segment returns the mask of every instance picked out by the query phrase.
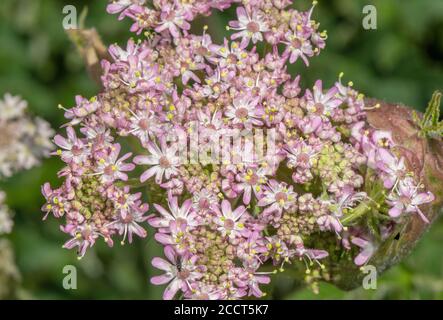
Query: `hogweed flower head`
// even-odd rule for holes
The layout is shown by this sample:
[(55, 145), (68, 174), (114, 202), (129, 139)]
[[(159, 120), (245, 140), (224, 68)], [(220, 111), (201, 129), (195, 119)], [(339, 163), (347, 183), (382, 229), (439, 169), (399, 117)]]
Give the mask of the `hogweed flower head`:
[[(376, 129), (367, 122), (367, 112), (380, 106), (368, 104), (361, 93), (342, 83), (343, 75), (329, 89), (320, 79), (309, 89), (300, 88), (300, 76), (292, 77), (286, 66), (302, 59), (306, 64), (324, 48), (327, 35), (312, 18), (316, 2), (308, 12), (301, 12), (291, 7), (292, 1), (259, 1), (221, 0), (189, 2), (158, 0), (149, 5), (140, 0), (120, 0), (109, 3), (108, 12), (134, 20), (131, 30), (139, 34), (144, 31), (147, 38), (136, 40), (130, 39), (125, 47), (113, 45), (108, 49), (112, 59), (102, 61), (102, 92), (92, 99), (76, 98), (76, 106), (66, 110), (66, 137), (59, 135), (54, 140), (60, 149), (55, 152), (67, 166), (59, 174), (64, 181), (60, 188), (52, 189), (47, 183), (42, 188), (47, 201), (42, 210), (67, 221), (61, 230), (71, 237), (64, 247), (77, 248), (80, 258), (99, 238), (111, 245), (116, 234), (131, 241), (134, 234), (144, 238), (146, 222), (156, 229), (155, 239), (163, 245), (166, 259), (155, 257), (151, 264), (165, 273), (151, 279), (154, 285), (167, 285), (163, 298), (171, 299), (179, 295), (191, 299), (235, 299), (250, 296), (263, 297), (262, 286), (270, 282), (270, 276), (290, 265), (302, 265), (307, 282), (314, 286), (318, 279), (328, 279), (331, 266), (328, 256), (334, 254), (333, 260), (344, 255), (359, 265), (367, 263), (382, 241), (393, 231), (392, 226), (416, 213), (424, 218), (420, 207), (433, 200), (433, 194), (423, 189), (418, 176), (408, 171), (389, 131)], [(214, 43), (206, 26), (199, 36), (190, 32), (191, 23), (198, 15), (209, 15), (216, 9), (224, 9), (237, 4), (237, 20), (231, 21), (227, 29), (232, 34), (221, 44)], [(255, 45), (264, 41), (266, 51), (260, 54)], [(150, 199), (152, 215), (146, 215), (148, 208), (143, 199)], [(120, 151), (133, 145), (133, 154)], [(263, 271), (269, 264), (273, 270)]]

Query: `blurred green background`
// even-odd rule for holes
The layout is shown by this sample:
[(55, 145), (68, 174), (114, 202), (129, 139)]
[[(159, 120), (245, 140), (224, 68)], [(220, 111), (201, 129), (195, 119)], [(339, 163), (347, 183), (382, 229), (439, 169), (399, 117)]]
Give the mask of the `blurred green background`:
[[(312, 65), (308, 70), (299, 62), (293, 71), (303, 74), (303, 84), (310, 87), (318, 77), (331, 86), (340, 72), (344, 72), (346, 81), (352, 80), (357, 88), (366, 94), (392, 102), (402, 102), (420, 110), (424, 109), (433, 91), (443, 88), (443, 0), (320, 0), (314, 16), (328, 32), (329, 36), (326, 49), (321, 56), (311, 60)], [(149, 285), (149, 277), (155, 273), (150, 266), (151, 257), (159, 253), (159, 248), (153, 239), (138, 240), (131, 246), (122, 247), (117, 243), (112, 250), (100, 243), (79, 262), (75, 253), (61, 248), (66, 238), (59, 230), (59, 222), (51, 218), (43, 224), (40, 208), (44, 201), (40, 193), (40, 185), (49, 180), (53, 185), (57, 185), (56, 172), (62, 167), (58, 159), (48, 159), (41, 167), (18, 174), (0, 185), (8, 193), (8, 204), (16, 212), (14, 231), (9, 237), (13, 244), (17, 263), (22, 275), (23, 297), (33, 298), (138, 299), (160, 299), (163, 288)], [(98, 87), (88, 78), (81, 60), (62, 28), (62, 8), (69, 3), (77, 7), (79, 15), (85, 5), (90, 9), (85, 25), (96, 27), (106, 42), (124, 44), (129, 35), (129, 21), (117, 22), (116, 16), (110, 16), (105, 12), (106, 0), (83, 1), (41, 0), (0, 0), (0, 95), (6, 92), (20, 95), (29, 101), (31, 111), (50, 121), (55, 129), (63, 123), (63, 112), (57, 109), (57, 105), (73, 106), (75, 94), (90, 96), (97, 94)], [(379, 278), (378, 290), (366, 291), (361, 289), (351, 292), (343, 292), (329, 285), (320, 285), (320, 295), (314, 295), (309, 289), (293, 290), (291, 280), (282, 276), (275, 281), (285, 285), (285, 289), (274, 292), (274, 298), (305, 299), (443, 299), (443, 223), (440, 219), (424, 237), (411, 257)], [(378, 29), (370, 31), (362, 29), (362, 8), (369, 3), (375, 5), (378, 13)], [(209, 23), (211, 33), (220, 41), (227, 19), (234, 12), (230, 10), (201, 23)], [(64, 290), (62, 286), (64, 265), (75, 265), (78, 270), (78, 290)], [(297, 8), (306, 9), (311, 5), (308, 0), (295, 1)]]

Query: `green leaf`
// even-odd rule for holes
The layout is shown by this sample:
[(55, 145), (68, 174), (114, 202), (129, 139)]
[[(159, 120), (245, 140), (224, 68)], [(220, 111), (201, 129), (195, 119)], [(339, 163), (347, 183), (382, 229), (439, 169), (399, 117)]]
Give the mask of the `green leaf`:
[(422, 120), (415, 111), (413, 114), (413, 121), (418, 125), (421, 130), (420, 133), (423, 137), (434, 138), (439, 138), (443, 136), (443, 121), (439, 121), (440, 113), (440, 109), (442, 93), (439, 91), (435, 91), (432, 97), (424, 114)]

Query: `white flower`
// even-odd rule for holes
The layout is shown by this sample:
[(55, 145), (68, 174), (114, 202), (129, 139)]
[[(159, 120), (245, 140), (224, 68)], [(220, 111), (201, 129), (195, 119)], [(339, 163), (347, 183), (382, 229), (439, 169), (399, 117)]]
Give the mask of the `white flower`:
[(240, 31), (232, 35), (231, 39), (235, 40), (242, 37), (242, 47), (246, 47), (249, 43), (251, 39), (254, 44), (259, 41), (263, 41), (263, 33), (268, 31), (268, 27), (260, 14), (255, 10), (250, 14), (242, 7), (238, 7), (237, 10), (238, 21), (230, 21), (230, 29)]
[(22, 169), (28, 169), (38, 164), (41, 158), (48, 156), (53, 147), (51, 140), (50, 140), (54, 133), (47, 122), (39, 118), (31, 119), (25, 112), (28, 103), (19, 97), (12, 96), (9, 94), (5, 94), (4, 99), (0, 101), (0, 177), (9, 177), (15, 172)]
[(11, 119), (20, 117), (24, 115), (24, 112), (27, 107), (27, 101), (22, 100), (20, 96), (13, 96), (8, 93), (6, 93), (3, 100), (0, 100), (0, 121), (10, 120)]
[(5, 193), (1, 191), (0, 192), (0, 235), (10, 233), (11, 231), (13, 226), (13, 222), (11, 218), (11, 214), (10, 210), (4, 203), (5, 197)]

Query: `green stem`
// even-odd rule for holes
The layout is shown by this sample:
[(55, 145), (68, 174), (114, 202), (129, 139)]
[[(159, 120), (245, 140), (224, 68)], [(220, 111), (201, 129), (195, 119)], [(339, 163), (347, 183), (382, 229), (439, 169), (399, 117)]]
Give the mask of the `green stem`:
[(367, 213), (372, 209), (366, 202), (362, 202), (352, 211), (353, 212), (342, 219), (341, 218), (342, 225), (347, 226), (361, 217)]
[(128, 186), (132, 188), (141, 188), (145, 187), (149, 185), (147, 182), (143, 183), (142, 184), (138, 178), (132, 178), (125, 181), (119, 181), (115, 183), (118, 187), (121, 187)]

